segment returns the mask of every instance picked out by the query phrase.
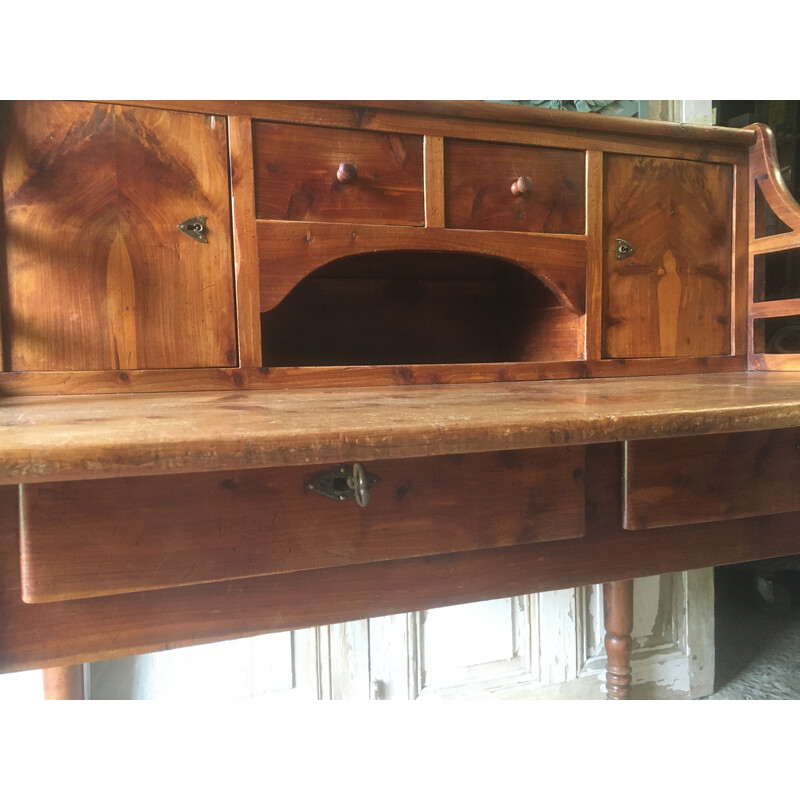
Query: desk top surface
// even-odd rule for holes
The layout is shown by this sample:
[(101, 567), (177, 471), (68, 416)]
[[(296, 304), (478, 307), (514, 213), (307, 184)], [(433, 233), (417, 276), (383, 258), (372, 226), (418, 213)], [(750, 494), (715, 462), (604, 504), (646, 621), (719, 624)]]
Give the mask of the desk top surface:
[(388, 388), (273, 391), (172, 393), (45, 397), (13, 397), (0, 399), (0, 484), (176, 473), (421, 456), (655, 438), (800, 426), (800, 373), (747, 373), (718, 374)]

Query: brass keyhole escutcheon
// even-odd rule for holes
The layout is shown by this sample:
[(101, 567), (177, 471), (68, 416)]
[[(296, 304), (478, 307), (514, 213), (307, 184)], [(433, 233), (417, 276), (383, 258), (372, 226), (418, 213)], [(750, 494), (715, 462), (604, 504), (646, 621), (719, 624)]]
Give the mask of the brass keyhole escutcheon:
[(635, 248), (625, 240), (617, 238), (615, 246), (615, 254), (617, 260), (622, 260), (627, 258), (635, 252)]
[(177, 225), (178, 229), (183, 233), (196, 241), (204, 243), (209, 243), (206, 234), (207, 229), (206, 225), (207, 217), (201, 216), (186, 219)]
[(327, 472), (314, 474), (305, 484), (305, 488), (309, 489), (331, 499), (344, 501), (354, 498), (360, 507), (365, 507), (369, 502), (371, 489), (379, 480), (377, 476), (368, 473), (360, 462), (355, 462), (352, 466), (346, 465), (340, 465)]

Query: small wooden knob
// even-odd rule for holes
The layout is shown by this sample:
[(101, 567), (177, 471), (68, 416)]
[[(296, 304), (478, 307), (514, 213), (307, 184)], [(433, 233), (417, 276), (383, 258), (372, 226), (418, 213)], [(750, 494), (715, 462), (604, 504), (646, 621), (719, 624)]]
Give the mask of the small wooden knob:
[(339, 166), (336, 175), (339, 182), (344, 183), (350, 183), (357, 177), (358, 171), (356, 165), (351, 162), (344, 161)]
[(521, 176), (511, 185), (511, 192), (516, 196), (525, 195), (532, 187), (532, 179), (527, 176)]

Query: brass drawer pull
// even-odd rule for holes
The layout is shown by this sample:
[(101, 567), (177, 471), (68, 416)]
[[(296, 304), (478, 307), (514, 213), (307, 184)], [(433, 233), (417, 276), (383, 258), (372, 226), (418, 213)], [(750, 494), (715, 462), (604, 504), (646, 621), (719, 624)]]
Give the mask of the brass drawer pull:
[(316, 473), (306, 482), (305, 487), (331, 499), (345, 501), (354, 498), (360, 507), (364, 507), (368, 504), (370, 497), (370, 490), (379, 480), (377, 476), (368, 473), (360, 462), (355, 462), (351, 467), (347, 465), (340, 465), (327, 472)]

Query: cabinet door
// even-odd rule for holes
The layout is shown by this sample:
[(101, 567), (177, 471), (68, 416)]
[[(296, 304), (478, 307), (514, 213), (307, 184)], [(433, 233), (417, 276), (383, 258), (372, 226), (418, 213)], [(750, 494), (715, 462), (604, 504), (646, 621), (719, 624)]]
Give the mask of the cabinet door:
[[(10, 369), (22, 371), (180, 368), (233, 365), (237, 362), (231, 247), (226, 124), (222, 117), (80, 102), (31, 102), (12, 105), (3, 172), (8, 304), (5, 320)], [(192, 239), (178, 229), (178, 223), (195, 216), (207, 217), (207, 244)]]
[[(604, 175), (604, 216), (603, 355), (610, 358), (724, 355), (731, 352), (732, 198), (732, 166), (622, 155), (606, 155)], [(634, 251), (618, 259), (617, 240), (628, 243)]]

